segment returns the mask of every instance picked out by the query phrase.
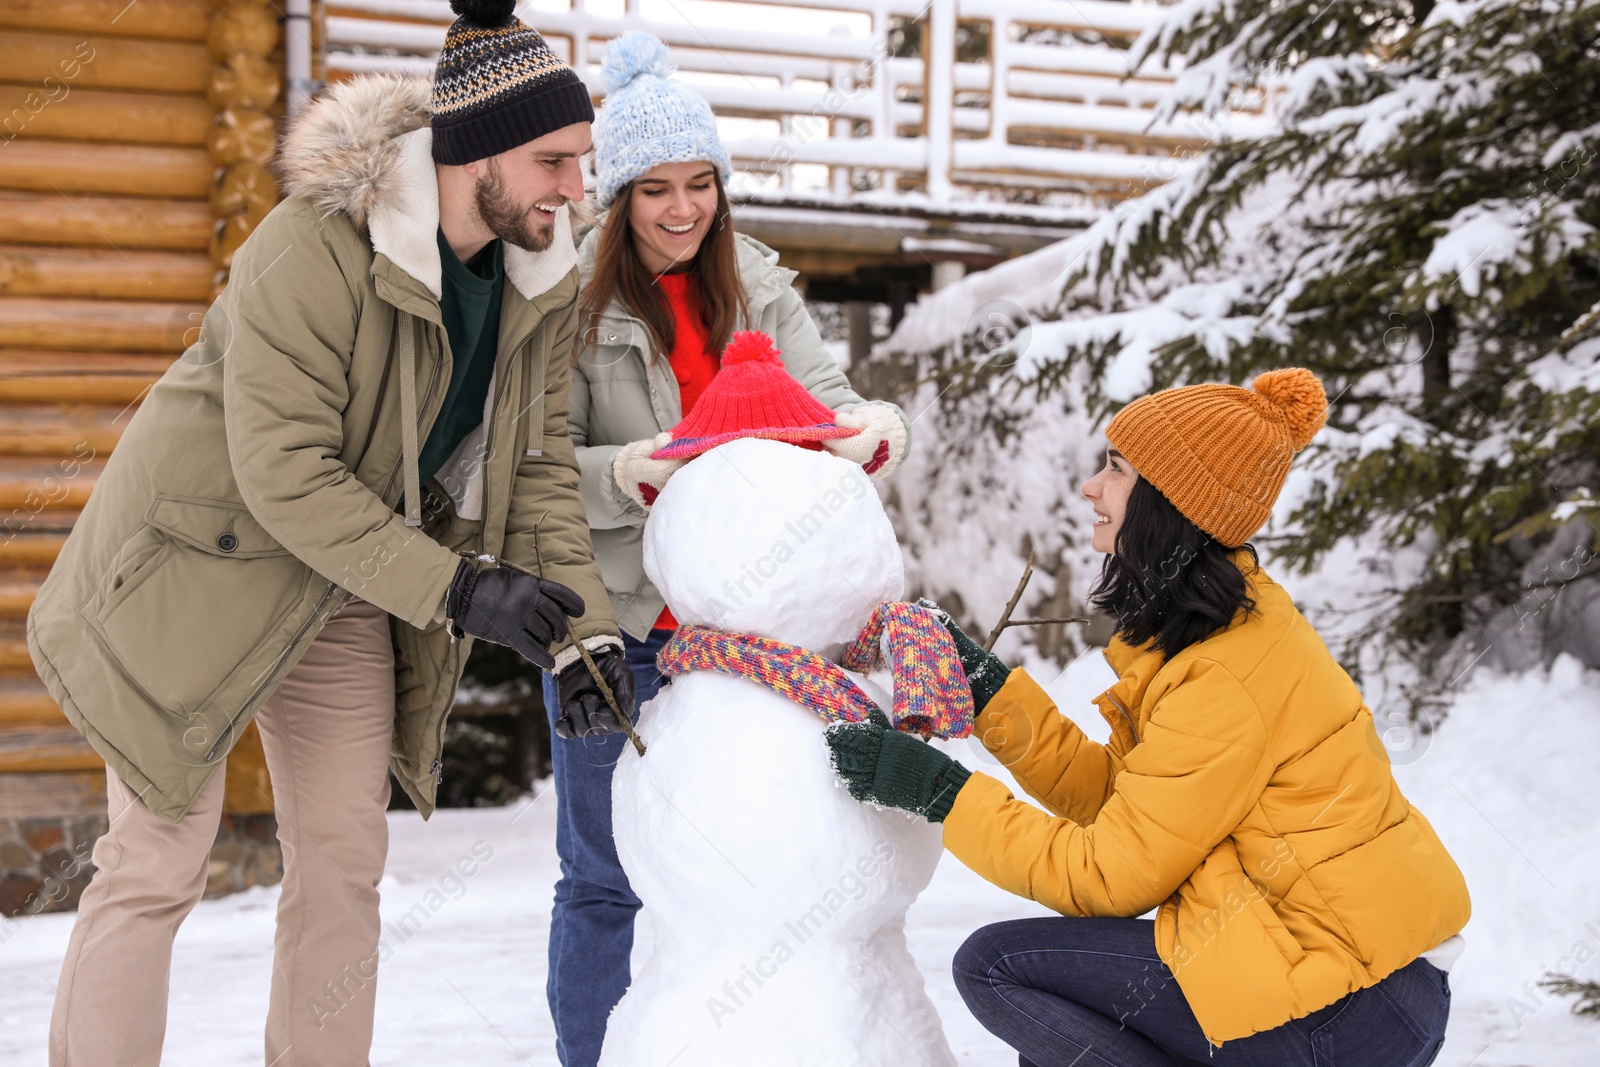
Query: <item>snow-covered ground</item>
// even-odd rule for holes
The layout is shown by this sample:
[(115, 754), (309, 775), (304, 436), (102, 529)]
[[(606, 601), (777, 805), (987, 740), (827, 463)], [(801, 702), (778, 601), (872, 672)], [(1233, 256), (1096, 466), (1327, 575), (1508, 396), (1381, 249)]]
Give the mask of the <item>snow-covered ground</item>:
[[(1547, 970), (1564, 969), (1582, 978), (1600, 978), (1600, 877), (1594, 845), (1600, 810), (1592, 763), (1600, 747), (1600, 675), (1563, 658), (1550, 672), (1505, 676), (1483, 672), (1462, 683), (1447, 723), (1397, 772), (1410, 798), (1426, 812), (1466, 872), (1475, 903), (1466, 952), (1453, 971), (1454, 1011), (1440, 1067), (1590, 1067), (1600, 1061), (1600, 1025), (1572, 1017), (1567, 1000), (1548, 999), (1534, 984)], [(552, 1030), (543, 994), (549, 904), (554, 878), (554, 796), (548, 791), (506, 809), (442, 810), (427, 825), (409, 811), (391, 816), (392, 845), (382, 904), (386, 923), (420, 906), (428, 918), (381, 971), (374, 1066), (467, 1062), (477, 1067), (555, 1064)], [(167, 1063), (221, 1067), (259, 1062), (277, 890), (259, 889), (200, 905), (179, 934), (173, 972)], [(946, 855), (931, 886), (910, 912), (909, 939), (960, 1062), (998, 1067), (1017, 1060), (968, 1016), (949, 977), (949, 959), (967, 933), (984, 922), (1045, 912), (992, 887)], [(46, 914), (0, 929), (0, 1065), (41, 1066), (52, 992), (73, 916)], [(1091, 654), (1061, 671), (1036, 665), (1058, 699), (1077, 716), (1109, 676), (1103, 661)], [(459, 878), (454, 865), (492, 849), (471, 879)], [(968, 751), (962, 756), (975, 768), (1002, 774), (993, 761)], [(1106, 732), (1092, 712), (1079, 720), (1100, 737)]]

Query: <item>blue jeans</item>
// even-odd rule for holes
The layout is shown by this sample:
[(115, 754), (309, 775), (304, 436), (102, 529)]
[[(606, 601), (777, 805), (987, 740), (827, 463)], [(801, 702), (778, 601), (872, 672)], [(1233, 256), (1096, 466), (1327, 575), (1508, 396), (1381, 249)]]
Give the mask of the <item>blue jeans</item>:
[(1173, 976), (1155, 952), (1153, 921), (1135, 919), (1051, 917), (1003, 922), (978, 929), (959, 949), (952, 964), (958, 989), (970, 1010), (984, 1027), (1018, 1051), (1020, 1067), (1427, 1067), (1441, 1047), (1451, 998), (1445, 973), (1420, 958), (1376, 984), (1284, 1025), (1211, 1048)]
[[(552, 768), (557, 796), (557, 850), (562, 874), (556, 885), (549, 942), (547, 996), (557, 1035), (557, 1054), (562, 1067), (593, 1067), (598, 1061), (608, 1016), (629, 985), (634, 916), (640, 905), (619, 862), (612, 833), (612, 772), (627, 740), (621, 733), (587, 739), (556, 738), (553, 727), (560, 706), (554, 680), (548, 672), (543, 678), (544, 700), (551, 723)], [(634, 675), (639, 705), (653, 697), (665, 680), (655, 668), (655, 658), (671, 632), (653, 629), (643, 642), (624, 635), (627, 661)]]

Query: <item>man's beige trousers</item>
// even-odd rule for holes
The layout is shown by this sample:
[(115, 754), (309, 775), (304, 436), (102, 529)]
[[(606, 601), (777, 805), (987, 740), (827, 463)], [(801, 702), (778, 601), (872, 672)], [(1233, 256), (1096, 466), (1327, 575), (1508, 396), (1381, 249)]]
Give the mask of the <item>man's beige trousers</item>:
[[(265, 1033), (265, 1062), (273, 1067), (360, 1067), (367, 1064), (372, 1033), (380, 920), (378, 888), (387, 850), (388, 763), (394, 715), (394, 662), (387, 613), (353, 597), (329, 622), (256, 715), (271, 779), (285, 871), (278, 909), (270, 1004)], [(172, 947), (178, 927), (203, 894), (224, 791), (224, 774), (217, 772), (180, 823), (156, 817), (120, 779), (108, 773), (109, 829), (92, 851), (97, 872), (82, 898), (60, 978), (50, 1029), (51, 1067), (155, 1067), (160, 1061), (167, 1020)]]

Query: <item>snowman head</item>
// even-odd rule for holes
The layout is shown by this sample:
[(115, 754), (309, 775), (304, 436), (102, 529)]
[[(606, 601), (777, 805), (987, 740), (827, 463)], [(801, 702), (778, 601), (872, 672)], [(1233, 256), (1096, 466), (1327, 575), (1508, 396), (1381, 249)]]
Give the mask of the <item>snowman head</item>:
[(831, 454), (777, 441), (747, 438), (720, 445), (686, 463), (661, 490), (644, 530), (644, 567), (678, 621), (771, 638), (827, 654), (858, 635), (878, 603), (902, 598), (904, 587), (903, 559), (892, 526), (863, 466)]

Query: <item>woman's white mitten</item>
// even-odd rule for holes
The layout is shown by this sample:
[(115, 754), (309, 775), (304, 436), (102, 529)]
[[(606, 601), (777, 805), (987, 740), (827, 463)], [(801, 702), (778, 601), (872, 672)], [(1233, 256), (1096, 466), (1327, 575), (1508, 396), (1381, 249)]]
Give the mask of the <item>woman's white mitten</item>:
[(651, 459), (650, 454), (668, 444), (672, 439), (670, 433), (663, 432), (654, 438), (632, 442), (620, 448), (613, 460), (613, 475), (619, 489), (634, 502), (647, 509), (651, 506), (671, 475), (687, 461), (680, 459)]
[(822, 442), (825, 448), (836, 455), (861, 465), (871, 477), (880, 478), (892, 472), (904, 458), (909, 434), (903, 418), (893, 406), (880, 401), (868, 401), (837, 415), (835, 421), (839, 425), (862, 431), (853, 437), (832, 439)]

